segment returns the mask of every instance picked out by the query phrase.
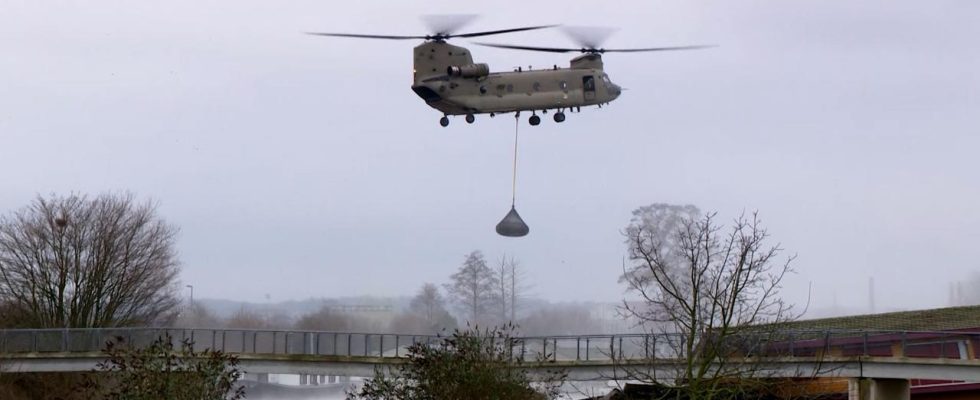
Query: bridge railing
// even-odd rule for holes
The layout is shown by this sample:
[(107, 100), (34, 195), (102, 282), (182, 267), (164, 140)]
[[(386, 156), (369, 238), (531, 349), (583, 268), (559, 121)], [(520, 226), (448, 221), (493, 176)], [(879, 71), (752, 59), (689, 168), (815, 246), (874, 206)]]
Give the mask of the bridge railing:
[[(169, 335), (177, 346), (184, 340), (191, 340), (196, 350), (211, 349), (242, 355), (295, 355), (392, 358), (406, 357), (409, 346), (418, 343), (441, 345), (443, 337), (429, 335), (232, 329), (147, 328), (101, 328), (97, 329), (42, 329), (0, 330), (0, 354), (30, 353), (34, 354), (99, 353), (108, 341), (121, 339), (130, 345), (143, 346), (162, 336)], [(980, 332), (945, 331), (937, 332), (902, 331), (806, 330), (740, 334), (724, 337), (724, 352), (731, 355), (797, 357), (830, 356), (865, 356), (976, 359), (980, 357)], [(513, 338), (508, 343), (494, 343), (507, 349), (513, 356), (524, 360), (591, 361), (667, 359), (684, 357), (687, 337), (670, 334), (617, 334), (610, 335), (548, 336)], [(706, 335), (697, 339), (696, 348), (712, 342), (711, 335)]]

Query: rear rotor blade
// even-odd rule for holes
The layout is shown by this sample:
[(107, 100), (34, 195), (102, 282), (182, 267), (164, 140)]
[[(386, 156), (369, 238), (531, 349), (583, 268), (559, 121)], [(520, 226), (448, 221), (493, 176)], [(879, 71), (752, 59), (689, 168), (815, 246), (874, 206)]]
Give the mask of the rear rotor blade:
[(557, 48), (542, 47), (528, 46), (524, 46), (500, 44), (487, 43), (477, 42), (476, 44), (489, 47), (508, 49), (521, 50), (534, 51), (558, 53), (579, 52), (584, 51), (587, 49)]
[(490, 47), (509, 49), (547, 52), (558, 53), (579, 52), (584, 53), (599, 53), (616, 52), (620, 53), (643, 52), (670, 51), (677, 50), (691, 50), (716, 47), (712, 45), (681, 46), (625, 49), (565, 48), (559, 48), (498, 44), (478, 42), (475, 44)]
[(585, 26), (563, 26), (561, 31), (578, 45), (584, 48), (596, 49), (601, 47), (606, 40), (619, 29), (614, 28)]
[(412, 39), (428, 39), (430, 36), (410, 36), (388, 35), (373, 35), (357, 34), (335, 33), (307, 32), (306, 33), (310, 35), (337, 37), (359, 38), (376, 39), (405, 40)]
[(544, 26), (537, 26), (517, 28), (489, 31), (469, 33), (460, 34), (452, 35), (448, 35), (448, 37), (454, 37), (467, 38), (500, 34), (533, 30), (552, 28), (558, 25), (546, 25)]

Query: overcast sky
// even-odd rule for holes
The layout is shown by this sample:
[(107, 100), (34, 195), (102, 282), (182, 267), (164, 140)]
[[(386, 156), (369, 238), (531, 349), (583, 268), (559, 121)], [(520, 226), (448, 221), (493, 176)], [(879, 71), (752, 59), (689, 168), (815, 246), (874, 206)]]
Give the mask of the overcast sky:
[[(635, 207), (655, 202), (690, 203), (729, 219), (743, 211), (758, 210), (774, 239), (798, 258), (784, 295), (798, 303), (805, 301), (807, 284), (813, 282), (813, 307), (867, 305), (868, 278), (874, 275), (879, 309), (945, 306), (949, 283), (980, 269), (980, 50), (980, 2), (974, 1), (550, 1), (170, 1), (166, 2), (2, 0), (0, 8), (0, 211), (19, 209), (39, 193), (129, 191), (160, 202), (160, 215), (181, 228), (182, 281), (195, 286), (195, 296), (255, 300), (367, 294), (409, 295), (425, 282), (444, 283), (470, 250), (481, 249), (492, 259), (506, 253), (520, 259), (538, 295), (554, 300), (617, 300), (624, 289), (617, 282), (625, 250), (621, 233)], [(606, 73), (628, 91), (608, 108), (583, 110), (558, 126), (547, 117), (538, 128), (522, 123), (517, 206), (532, 230), (525, 239), (499, 238), (492, 229), (509, 208), (514, 118), (480, 116), (473, 126), (456, 117), (448, 129), (437, 125), (440, 115), (410, 91), (413, 41), (361, 41), (307, 36), (304, 31), (425, 34), (418, 16), (436, 13), (482, 13), (468, 29), (481, 30), (554, 23), (617, 27), (607, 47), (718, 44), (715, 49), (685, 52), (605, 55)], [(474, 57), (497, 71), (522, 66), (566, 65), (570, 56), (471, 47)], [(492, 41), (547, 46), (575, 45), (556, 30), (494, 37)]]

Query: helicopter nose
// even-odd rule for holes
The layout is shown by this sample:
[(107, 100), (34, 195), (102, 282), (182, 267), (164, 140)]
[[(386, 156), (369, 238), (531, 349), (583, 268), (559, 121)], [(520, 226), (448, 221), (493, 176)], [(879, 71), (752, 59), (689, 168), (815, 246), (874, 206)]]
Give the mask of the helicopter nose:
[(610, 84), (609, 89), (609, 94), (615, 98), (616, 98), (620, 96), (622, 92), (622, 88), (618, 85), (614, 84)]

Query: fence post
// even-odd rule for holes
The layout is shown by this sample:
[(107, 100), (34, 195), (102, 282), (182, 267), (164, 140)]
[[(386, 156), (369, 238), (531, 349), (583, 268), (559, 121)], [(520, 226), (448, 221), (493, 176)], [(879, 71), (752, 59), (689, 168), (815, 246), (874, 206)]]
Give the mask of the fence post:
[(940, 358), (942, 359), (947, 358), (946, 355), (946, 345), (947, 335), (948, 334), (944, 333), (941, 336), (941, 353)]

